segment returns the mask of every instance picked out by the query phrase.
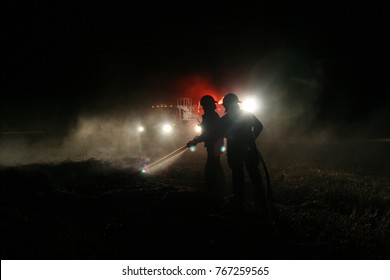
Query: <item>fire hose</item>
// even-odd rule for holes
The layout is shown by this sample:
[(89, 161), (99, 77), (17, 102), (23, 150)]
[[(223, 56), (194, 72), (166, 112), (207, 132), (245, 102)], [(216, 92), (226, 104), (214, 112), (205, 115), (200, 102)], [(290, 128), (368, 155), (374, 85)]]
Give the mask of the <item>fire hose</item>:
[(267, 165), (259, 149), (258, 148), (258, 152), (260, 160), (260, 164), (261, 164), (265, 174), (266, 184), (266, 197), (269, 203), (272, 203), (272, 199), (273, 199), (271, 186), (269, 173)]
[(143, 170), (148, 169), (161, 163), (183, 152), (188, 148), (186, 145), (185, 145), (172, 152), (160, 159), (155, 161), (150, 164), (147, 164), (143, 169)]
[[(269, 173), (267, 165), (259, 149), (258, 150), (259, 157), (260, 159), (260, 163), (264, 172), (265, 176), (266, 184), (265, 188), (266, 192), (266, 197), (269, 203), (272, 203), (272, 192)], [(145, 165), (143, 169), (142, 168), (142, 172), (155, 166), (178, 155), (188, 149), (188, 147), (189, 146), (185, 145), (163, 157), (158, 160), (155, 161), (150, 164)]]

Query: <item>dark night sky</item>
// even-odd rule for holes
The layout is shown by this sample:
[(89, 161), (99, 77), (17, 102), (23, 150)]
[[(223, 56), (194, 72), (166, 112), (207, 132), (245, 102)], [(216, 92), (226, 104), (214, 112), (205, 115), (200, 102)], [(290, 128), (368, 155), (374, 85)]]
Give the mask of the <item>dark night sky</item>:
[[(2, 130), (26, 122), (56, 120), (61, 125), (84, 111), (95, 110), (142, 99), (135, 94), (149, 89), (147, 96), (162, 94), (157, 88), (165, 85), (163, 81), (172, 81), (177, 77), (189, 75), (207, 75), (217, 88), (229, 88), (230, 84), (243, 83), (257, 61), (273, 51), (290, 49), (303, 53), (320, 63), (323, 74), (323, 88), (316, 102), (319, 107), (318, 118), (330, 122), (355, 122), (373, 115), (378, 111), (385, 111), (389, 101), (387, 84), (389, 60), (387, 43), (389, 21), (385, 7), (367, 4), (361, 6), (339, 5), (288, 6), (270, 7), (258, 1), (248, 2), (241, 1), (185, 2), (173, 4), (146, 2), (142, 5), (130, 0), (127, 5), (86, 3), (78, 5), (65, 0), (61, 5), (52, 3), (29, 6), (20, 3), (10, 6), (2, 25), (3, 56), (6, 62), (3, 66), (5, 81), (1, 102)], [(388, 115), (379, 113), (383, 131)]]

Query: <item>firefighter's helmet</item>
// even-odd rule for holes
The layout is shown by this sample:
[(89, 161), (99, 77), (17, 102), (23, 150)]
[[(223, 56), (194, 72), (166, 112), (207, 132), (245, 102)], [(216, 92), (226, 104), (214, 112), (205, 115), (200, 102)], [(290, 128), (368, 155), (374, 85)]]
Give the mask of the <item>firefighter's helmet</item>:
[(210, 107), (214, 109), (216, 109), (216, 105), (214, 105), (218, 102), (216, 101), (215, 101), (213, 97), (209, 95), (204, 95), (200, 100), (200, 105), (203, 107)]
[(230, 107), (232, 105), (236, 104), (241, 103), (238, 98), (236, 94), (232, 93), (229, 93), (224, 96), (222, 105), (226, 108), (226, 107)]

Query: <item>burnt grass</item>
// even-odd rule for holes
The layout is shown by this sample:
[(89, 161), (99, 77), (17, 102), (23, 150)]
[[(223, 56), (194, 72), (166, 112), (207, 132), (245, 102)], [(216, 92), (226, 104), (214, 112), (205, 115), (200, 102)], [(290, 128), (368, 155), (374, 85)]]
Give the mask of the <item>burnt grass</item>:
[(356, 143), (318, 144), (314, 146), (264, 143), (263, 154), (267, 161), (270, 173), (273, 193), (273, 202), (270, 206), (271, 215), (269, 222), (264, 221), (253, 202), (249, 185), (246, 208), (243, 213), (237, 213), (229, 202), (231, 192), (230, 173), (223, 156), (222, 160), (228, 185), (223, 201), (216, 203), (205, 195), (203, 188), (203, 167), (206, 155), (201, 149), (194, 153), (186, 152), (170, 165), (152, 174), (140, 174), (138, 159), (128, 158), (117, 161), (105, 161), (93, 159), (81, 162), (41, 163), (1, 168), (1, 259), (390, 259), (390, 210), (389, 145), (390, 144)]

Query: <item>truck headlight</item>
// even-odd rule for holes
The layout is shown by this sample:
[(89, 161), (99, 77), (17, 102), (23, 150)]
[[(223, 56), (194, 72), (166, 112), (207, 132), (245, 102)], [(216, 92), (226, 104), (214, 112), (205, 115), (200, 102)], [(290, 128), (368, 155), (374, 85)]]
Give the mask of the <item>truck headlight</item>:
[(173, 128), (172, 125), (168, 124), (164, 124), (162, 128), (162, 131), (167, 134), (172, 132)]
[(202, 131), (202, 129), (200, 125), (196, 125), (195, 128), (195, 132), (197, 133), (201, 133)]

